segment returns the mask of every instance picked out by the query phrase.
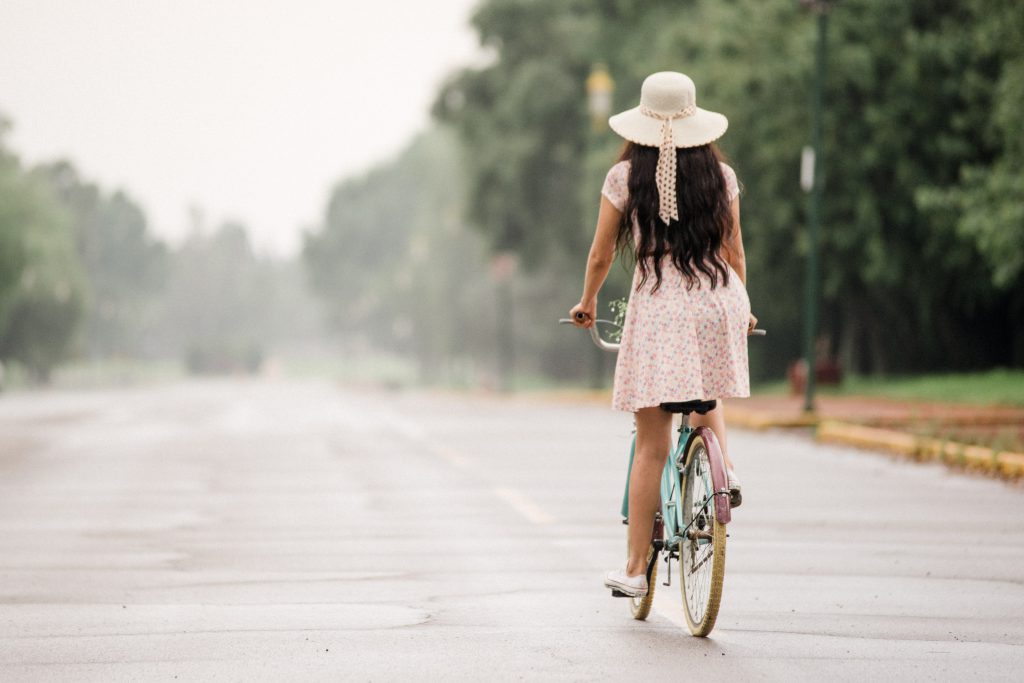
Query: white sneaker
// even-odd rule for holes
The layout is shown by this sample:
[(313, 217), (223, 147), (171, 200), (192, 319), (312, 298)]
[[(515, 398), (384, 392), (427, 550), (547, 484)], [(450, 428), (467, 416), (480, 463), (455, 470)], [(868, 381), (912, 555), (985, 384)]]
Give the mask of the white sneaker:
[(607, 573), (604, 584), (607, 587), (621, 592), (632, 597), (642, 597), (646, 595), (648, 591), (648, 582), (645, 574), (641, 574), (636, 576), (628, 576), (624, 570), (612, 570)]

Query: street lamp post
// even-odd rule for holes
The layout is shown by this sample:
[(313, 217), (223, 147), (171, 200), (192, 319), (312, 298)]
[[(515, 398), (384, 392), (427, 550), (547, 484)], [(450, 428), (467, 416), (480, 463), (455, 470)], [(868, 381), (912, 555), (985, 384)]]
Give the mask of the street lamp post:
[(594, 133), (601, 133), (607, 129), (607, 120), (611, 113), (615, 84), (606, 67), (603, 63), (596, 63), (592, 69), (585, 83), (588, 109), (591, 119), (591, 126)]
[(802, 5), (814, 13), (817, 19), (817, 36), (814, 77), (811, 102), (812, 117), (811, 144), (809, 149), (805, 148), (802, 160), (801, 181), (804, 190), (808, 192), (808, 253), (806, 266), (804, 352), (807, 373), (805, 387), (804, 410), (811, 413), (815, 407), (816, 374), (815, 369), (815, 339), (817, 330), (819, 267), (819, 241), (821, 210), (823, 195), (822, 132), (823, 102), (827, 48), (827, 28), (828, 14), (832, 4), (831, 0), (800, 0)]
[[(602, 138), (608, 130), (607, 121), (612, 111), (615, 84), (604, 63), (595, 63), (585, 83), (587, 98), (587, 107), (591, 122), (591, 135), (587, 137), (589, 151), (600, 150)], [(592, 346), (591, 385), (595, 388), (600, 388), (603, 384), (608, 360), (607, 355)], [(588, 162), (587, 169), (591, 168)]]
[(496, 342), (498, 386), (499, 390), (505, 392), (512, 391), (514, 387), (515, 359), (514, 329), (514, 300), (512, 290), (512, 280), (518, 268), (518, 260), (514, 252), (504, 250), (493, 257), (491, 263), (491, 271), (496, 287), (495, 293), (498, 313)]

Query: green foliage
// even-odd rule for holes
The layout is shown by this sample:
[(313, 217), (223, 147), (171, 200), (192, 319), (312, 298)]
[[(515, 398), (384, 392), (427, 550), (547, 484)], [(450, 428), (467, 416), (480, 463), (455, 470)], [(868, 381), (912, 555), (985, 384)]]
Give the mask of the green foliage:
[(5, 149), (3, 138), (9, 125), (0, 115), (0, 334), (7, 327), (10, 308), (18, 289), (18, 283), (29, 261), (24, 236), (27, 227), (46, 219), (47, 209), (45, 203), (41, 205), (37, 194), (27, 191), (31, 185), (23, 172), (17, 158)]
[(185, 242), (173, 252), (166, 290), (163, 297), (155, 337), (161, 339), (158, 351), (164, 354), (180, 354), (188, 370), (197, 373), (253, 372), (261, 367), (269, 335), (268, 322), (273, 317), (268, 315), (274, 296), (276, 265), (254, 255), (245, 227), (229, 221), (210, 234), (198, 223)]
[(609, 308), (612, 314), (611, 320), (615, 327), (610, 328), (607, 334), (607, 340), (618, 343), (621, 339), (622, 327), (624, 325), (628, 300), (624, 297), (609, 302)]
[(516, 251), (528, 268), (536, 267), (558, 250), (578, 253), (590, 240), (580, 224), (579, 186), (583, 178), (582, 155), (588, 124), (583, 83), (588, 72), (600, 26), (588, 3), (574, 0), (501, 0), (482, 4), (473, 20), (484, 45), (494, 50), (499, 58), (488, 68), (460, 72), (443, 89), (434, 108), (438, 119), (455, 123), (464, 143), (464, 165), (468, 182), (466, 198), (469, 220), (482, 229), (494, 251)]
[(0, 119), (0, 361), (18, 363), (11, 376), (46, 382), (58, 363), (86, 356), (82, 371), (97, 374), (103, 367), (117, 368), (123, 359), (177, 358), (195, 372), (254, 371), (260, 367), (266, 353), (307, 342), (321, 332), (319, 319), (309, 300), (301, 267), (295, 262), (280, 262), (254, 255), (244, 227), (229, 223), (210, 236), (198, 220), (193, 235), (180, 248), (172, 249), (153, 237), (141, 208), (122, 191), (108, 192), (82, 177), (70, 163), (61, 161), (27, 170), (4, 145), (5, 120)]
[(143, 333), (152, 325), (156, 311), (154, 305), (165, 283), (169, 256), (167, 247), (151, 235), (141, 208), (123, 192), (105, 193), (96, 185), (84, 180), (69, 162), (56, 162), (37, 170), (53, 188), (72, 224), (76, 248), (89, 282), (90, 292), (84, 330), (84, 352), (92, 358), (119, 356), (139, 356), (143, 350)]
[(1024, 106), (1024, 15), (1018, 2), (1007, 1), (985, 2), (977, 0), (969, 4), (974, 20), (960, 35), (969, 69), (963, 86), (976, 102), (976, 113), (967, 132), (976, 142), (980, 154), (965, 160), (953, 182), (922, 190), (918, 197), (919, 206), (975, 244), (991, 275), (992, 284), (998, 289), (1007, 290), (1024, 285), (1024, 119), (1020, 116)]
[(463, 186), (458, 171), (458, 151), (450, 132), (435, 129), (413, 141), (395, 160), (382, 164), (365, 175), (339, 184), (332, 193), (322, 227), (305, 237), (303, 256), (313, 289), (321, 298), (327, 315), (348, 354), (399, 353), (416, 358), (422, 379), (453, 378), (468, 359), (489, 355), (493, 338), (495, 292), (487, 271), (487, 260), (479, 238), (466, 230), (462, 221)]
[[(31, 259), (38, 262), (28, 268), (10, 309), (5, 333), (0, 340), (0, 356), (22, 363), (35, 380), (45, 383), (56, 366), (71, 355), (75, 334), (84, 310), (83, 279), (76, 276), (77, 268), (70, 249), (56, 241), (44, 245), (41, 241), (31, 247)], [(70, 270), (60, 270), (61, 264)]]
[(1024, 371), (1001, 368), (984, 372), (941, 374), (895, 377), (883, 380), (855, 376), (845, 379), (840, 391), (849, 395), (882, 396), (899, 399), (986, 404), (1000, 404), (1024, 406)]
[(565, 316), (566, 302), (551, 293), (578, 288), (580, 276), (555, 252), (544, 255), (548, 268), (524, 269), (521, 259), (489, 254), (482, 238), (465, 220), (466, 189), (460, 169), (461, 147), (452, 131), (439, 126), (416, 138), (398, 157), (375, 168), (362, 177), (343, 182), (334, 190), (321, 228), (306, 236), (303, 253), (313, 287), (320, 297), (347, 356), (360, 360), (388, 353), (415, 359), (420, 381), (505, 387), (524, 372), (561, 377), (578, 375), (592, 357), (585, 341), (560, 330), (556, 319)]
[(75, 252), (73, 238), (67, 221), (47, 185), (36, 176), (23, 170), (17, 158), (7, 151), (0, 136), (0, 360), (17, 362), (23, 365), (36, 381), (47, 382), (53, 368), (73, 352), (76, 335), (84, 310), (87, 285)]
[[(996, 404), (1024, 406), (1024, 370), (1000, 368), (986, 371), (965, 373), (940, 373), (917, 375), (901, 375), (881, 378), (876, 376), (847, 375), (839, 386), (829, 385), (820, 387), (821, 394), (828, 396), (861, 397), (866, 396), (916, 401), (980, 404)], [(788, 381), (775, 381), (768, 383), (760, 383), (753, 388), (756, 395), (785, 395), (790, 393), (791, 388)]]
[[(1024, 146), (1024, 13), (1014, 0), (845, 0), (831, 11), (826, 101), (822, 328), (849, 370), (872, 373), (1024, 363), (1024, 164), (1021, 151)], [(700, 105), (728, 114), (731, 128), (721, 142), (743, 183), (742, 208), (751, 301), (771, 340), (751, 347), (754, 376), (778, 376), (801, 349), (805, 197), (797, 185), (800, 151), (809, 136), (809, 91), (815, 34), (813, 18), (791, 0), (591, 1), (490, 0), (481, 5), (473, 22), (495, 58), (490, 65), (456, 74), (439, 96), (435, 113), (454, 124), (467, 150), (469, 216), (495, 246), (520, 252), (529, 264), (548, 270), (568, 266), (581, 274), (601, 176), (614, 161), (614, 144), (586, 133), (583, 84), (592, 62), (604, 61), (617, 81), (616, 111), (635, 105), (643, 77), (661, 69), (682, 70), (695, 78)]]

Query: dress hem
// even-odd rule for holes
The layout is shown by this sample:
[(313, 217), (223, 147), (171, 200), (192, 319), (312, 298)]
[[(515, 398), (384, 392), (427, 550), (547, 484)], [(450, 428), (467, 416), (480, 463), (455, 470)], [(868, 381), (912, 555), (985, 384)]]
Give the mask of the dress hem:
[(642, 409), (654, 407), (659, 407), (661, 403), (684, 402), (694, 400), (720, 400), (732, 398), (749, 398), (751, 394), (748, 390), (745, 394), (740, 392), (730, 393), (718, 394), (713, 397), (704, 399), (688, 399), (668, 398), (649, 405), (644, 405), (633, 407), (620, 405), (612, 402), (612, 409), (618, 411), (634, 413)]

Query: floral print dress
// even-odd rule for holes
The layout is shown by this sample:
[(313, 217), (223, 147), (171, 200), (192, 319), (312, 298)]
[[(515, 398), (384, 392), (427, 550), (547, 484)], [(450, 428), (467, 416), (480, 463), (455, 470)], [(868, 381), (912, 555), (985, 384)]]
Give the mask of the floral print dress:
[[(701, 274), (701, 284), (687, 290), (685, 277), (667, 259), (663, 266), (661, 287), (655, 292), (653, 275), (639, 290), (640, 268), (635, 269), (614, 376), (613, 409), (632, 412), (667, 402), (749, 396), (749, 374), (747, 344), (750, 304), (746, 289), (737, 274), (729, 267), (729, 284), (711, 289), (708, 277)], [(601, 193), (621, 212), (627, 200), (629, 161), (614, 164), (607, 174)], [(722, 167), (730, 200), (739, 195), (735, 172), (723, 162)]]

